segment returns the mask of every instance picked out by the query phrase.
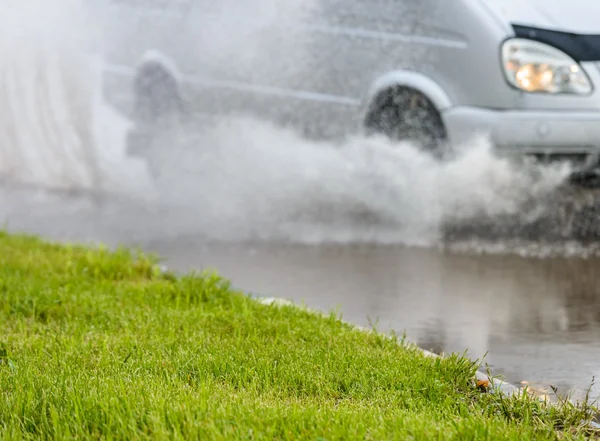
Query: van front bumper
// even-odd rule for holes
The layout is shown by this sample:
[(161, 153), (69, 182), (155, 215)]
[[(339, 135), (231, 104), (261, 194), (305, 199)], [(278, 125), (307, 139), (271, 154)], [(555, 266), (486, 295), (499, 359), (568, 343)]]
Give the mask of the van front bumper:
[(554, 155), (565, 156), (574, 155), (587, 155), (600, 152), (600, 112), (562, 111), (544, 111), (514, 110), (508, 111), (469, 107), (454, 107), (442, 113), (450, 141), (456, 144), (463, 144), (472, 141), (475, 136), (482, 135), (487, 136), (499, 153), (513, 154)]

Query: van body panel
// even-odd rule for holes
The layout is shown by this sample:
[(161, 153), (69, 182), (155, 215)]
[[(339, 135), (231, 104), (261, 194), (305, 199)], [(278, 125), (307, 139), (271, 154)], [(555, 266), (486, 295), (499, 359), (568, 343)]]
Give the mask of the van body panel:
[[(506, 129), (505, 121), (515, 124), (529, 111), (547, 121), (559, 121), (564, 113), (586, 114), (585, 125), (600, 112), (600, 63), (586, 62), (581, 64), (594, 84), (594, 91), (587, 96), (528, 94), (509, 86), (502, 69), (501, 44), (515, 35), (513, 24), (585, 32), (600, 28), (595, 22), (599, 6), (584, 0), (571, 0), (568, 4), (559, 0), (320, 0), (147, 0), (105, 0), (111, 3), (105, 24), (108, 85), (126, 95), (128, 89), (116, 83), (130, 81), (139, 62), (148, 51), (161, 54), (177, 67), (189, 108), (214, 115), (249, 115), (301, 130), (306, 135), (319, 138), (342, 137), (360, 132), (365, 112), (371, 99), (386, 87), (403, 86), (416, 88), (429, 97), (441, 113), (450, 134), (493, 127)], [(583, 144), (588, 145), (595, 132), (587, 129)], [(584, 1), (588, 12), (574, 12)], [(552, 144), (536, 138), (533, 145)], [(576, 126), (571, 117), (569, 128)], [(471, 125), (466, 115), (473, 115)]]
[[(302, 91), (360, 99), (379, 78), (399, 70), (418, 72), (440, 85), (455, 105), (512, 106), (515, 99), (498, 69), (499, 59), (498, 43), (505, 35), (499, 27), (489, 32), (489, 14), (472, 0), (324, 0), (305, 2), (315, 7), (289, 11), (290, 19), (284, 19), (260, 5), (273, 4), (265, 0), (213, 2), (209, 0), (181, 0), (187, 7), (181, 6), (169, 14), (162, 14), (162, 7), (143, 9), (130, 1), (114, 0), (114, 5), (109, 35), (113, 42), (108, 47), (108, 56), (112, 64), (134, 66), (146, 51), (151, 49), (163, 53), (175, 63), (184, 74), (205, 79), (215, 79), (255, 86), (270, 86), (285, 90)], [(473, 94), (470, 87), (486, 89), (491, 93)], [(467, 73), (471, 81), (463, 81)]]
[(525, 25), (541, 28), (584, 34), (600, 34), (600, 23), (598, 19), (600, 15), (600, 2), (587, 0), (508, 0), (480, 0), (503, 21), (507, 23)]
[(363, 100), (363, 108), (367, 108), (370, 103), (380, 94), (399, 85), (417, 90), (426, 95), (440, 112), (452, 107), (452, 101), (441, 86), (430, 78), (418, 72), (403, 70), (387, 73), (376, 80)]

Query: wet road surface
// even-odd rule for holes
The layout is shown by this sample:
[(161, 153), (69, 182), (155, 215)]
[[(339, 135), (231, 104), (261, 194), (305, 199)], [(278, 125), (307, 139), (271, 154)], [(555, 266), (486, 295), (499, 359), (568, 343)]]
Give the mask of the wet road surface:
[[(494, 372), (515, 383), (526, 381), (537, 388), (557, 387), (561, 393), (572, 393), (574, 398), (581, 398), (600, 369), (600, 260), (567, 258), (533, 259), (503, 255), (476, 256), (428, 249), (364, 246), (318, 246), (261, 245), (255, 246), (209, 245), (187, 241), (183, 242), (155, 243), (148, 248), (163, 255), (171, 268), (178, 270), (216, 269), (241, 289), (262, 295), (288, 298), (325, 311), (338, 310), (345, 319), (361, 325), (376, 323), (378, 329), (405, 332), (408, 338), (423, 347), (438, 352), (468, 352), (472, 358), (484, 357)], [(594, 386), (592, 395), (596, 396), (600, 391)]]

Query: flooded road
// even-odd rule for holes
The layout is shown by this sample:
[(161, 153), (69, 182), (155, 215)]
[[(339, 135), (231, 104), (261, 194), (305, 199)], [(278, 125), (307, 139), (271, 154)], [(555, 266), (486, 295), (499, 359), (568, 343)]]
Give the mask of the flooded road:
[[(155, 243), (147, 247), (165, 256), (168, 266), (178, 270), (218, 269), (219, 273), (231, 279), (236, 287), (261, 295), (283, 297), (325, 311), (338, 310), (344, 319), (362, 325), (374, 324), (382, 331), (393, 329), (425, 348), (440, 352), (467, 352), (476, 359), (483, 356), (494, 372), (515, 383), (526, 381), (534, 387), (548, 389), (550, 385), (557, 387), (560, 393), (573, 393), (574, 398), (582, 398), (595, 376), (600, 372), (600, 259), (534, 259), (505, 255), (471, 255), (438, 250), (384, 246), (303, 246), (261, 245), (249, 247), (230, 245), (206, 245), (188, 241)], [(600, 390), (595, 386), (591, 394), (597, 396)]]

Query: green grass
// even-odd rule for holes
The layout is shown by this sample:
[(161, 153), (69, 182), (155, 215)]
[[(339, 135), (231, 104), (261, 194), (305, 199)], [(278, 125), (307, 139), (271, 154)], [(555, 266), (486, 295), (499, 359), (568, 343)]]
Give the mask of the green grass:
[(479, 392), (473, 384), (474, 364), (457, 356), (442, 360), (427, 357), (382, 335), (357, 331), (333, 315), (322, 317), (290, 307), (264, 306), (233, 290), (225, 280), (210, 274), (177, 277), (159, 274), (152, 258), (122, 250), (116, 252), (50, 244), (30, 237), (0, 234), (0, 439), (108, 439), (257, 440), (510, 439), (514, 440), (582, 438), (590, 434), (579, 424), (588, 409), (567, 405), (555, 409), (528, 397), (508, 398)]

